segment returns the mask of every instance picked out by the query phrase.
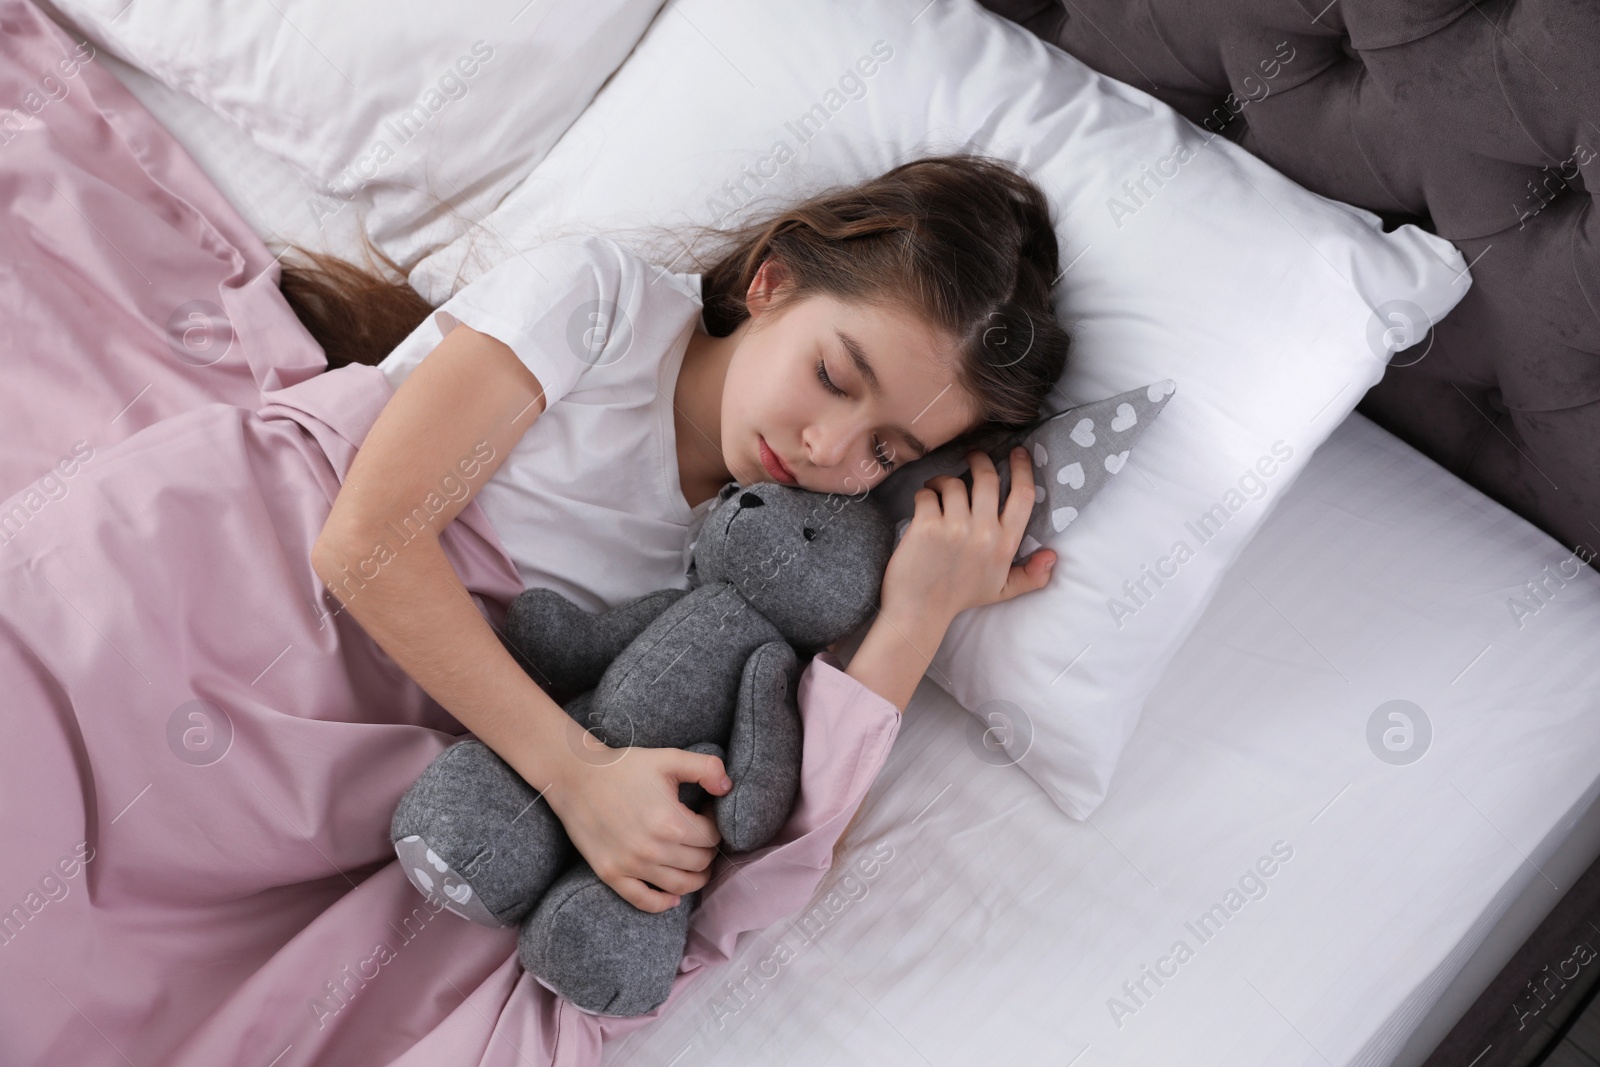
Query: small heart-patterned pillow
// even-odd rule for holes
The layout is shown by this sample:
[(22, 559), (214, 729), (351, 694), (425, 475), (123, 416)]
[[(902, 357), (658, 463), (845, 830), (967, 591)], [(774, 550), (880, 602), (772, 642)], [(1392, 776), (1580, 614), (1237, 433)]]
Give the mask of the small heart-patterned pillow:
[(946, 474), (959, 475), (971, 490), (971, 475), (966, 456), (974, 448), (986, 452), (995, 463), (999, 476), (1002, 508), (1010, 490), (1010, 449), (1020, 444), (1028, 449), (1034, 464), (1035, 504), (1015, 560), (1020, 562), (1073, 523), (1102, 486), (1125, 466), (1134, 444), (1175, 393), (1175, 382), (1166, 380), (1051, 415), (1028, 427), (990, 432), (937, 449), (888, 478), (875, 492), (883, 505), (897, 521), (896, 536), (902, 535), (914, 511), (914, 493), (930, 478)]

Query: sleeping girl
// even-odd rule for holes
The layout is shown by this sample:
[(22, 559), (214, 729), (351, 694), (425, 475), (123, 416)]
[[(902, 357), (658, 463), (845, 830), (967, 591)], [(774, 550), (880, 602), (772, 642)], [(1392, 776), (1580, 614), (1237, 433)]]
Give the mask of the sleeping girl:
[[(334, 364), (375, 363), (395, 388), (352, 463), (311, 555), (318, 576), (402, 670), (545, 797), (579, 851), (605, 883), (640, 909), (659, 913), (706, 884), (719, 839), (713, 820), (678, 804), (678, 784), (692, 781), (717, 796), (730, 787), (717, 757), (671, 749), (632, 749), (628, 759), (592, 759), (584, 731), (536, 685), (471, 602), (438, 543), (439, 532), (476, 498), (527, 586), (550, 587), (595, 612), (660, 588), (689, 588), (684, 567), (696, 526), (726, 483), (780, 482), (820, 493), (862, 494), (923, 453), (979, 430), (1033, 421), (1063, 369), (1070, 343), (1052, 308), (1051, 285), (1061, 271), (1047, 203), (1037, 186), (1008, 165), (978, 157), (936, 157), (912, 161), (854, 187), (829, 191), (726, 234), (698, 275), (655, 266), (603, 236), (563, 239), (512, 255), (434, 311), (403, 286), (323, 256), (284, 271), (283, 291)], [(975, 449), (971, 492), (958, 477), (935, 478), (917, 492), (915, 514), (888, 563), (877, 612), (846, 673), (903, 711), (956, 613), (1043, 587), (1056, 558), (1048, 549), (1011, 565), (1035, 500), (1031, 460), (1019, 449), (1011, 455), (1011, 492), (1002, 502), (995, 464)], [(440, 494), (443, 478), (465, 490)]]

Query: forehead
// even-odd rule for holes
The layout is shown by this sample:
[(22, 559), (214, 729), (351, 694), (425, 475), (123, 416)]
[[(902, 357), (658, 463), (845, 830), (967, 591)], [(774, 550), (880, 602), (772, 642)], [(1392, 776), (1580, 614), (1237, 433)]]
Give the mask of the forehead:
[(843, 371), (851, 375), (851, 380), (865, 385), (850, 352), (850, 341), (870, 364), (882, 388), (882, 398), (872, 398), (889, 420), (907, 426), (932, 447), (958, 434), (980, 419), (978, 406), (959, 380), (960, 355), (956, 340), (899, 305), (877, 303), (851, 303), (821, 294), (814, 297), (814, 323), (820, 344), (834, 373)]

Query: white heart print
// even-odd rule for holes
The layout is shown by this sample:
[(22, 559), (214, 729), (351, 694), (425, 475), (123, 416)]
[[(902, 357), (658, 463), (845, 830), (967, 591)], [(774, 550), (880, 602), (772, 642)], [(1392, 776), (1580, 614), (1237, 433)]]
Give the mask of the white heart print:
[(1073, 441), (1083, 447), (1088, 447), (1094, 444), (1095, 438), (1093, 431), (1093, 420), (1089, 418), (1083, 418), (1077, 424), (1069, 435)]
[(1167, 379), (1147, 386), (1147, 398), (1152, 403), (1158, 402), (1164, 397), (1172, 394), (1175, 390), (1175, 384), (1171, 379)]
[(1131, 404), (1123, 403), (1118, 406), (1116, 414), (1111, 423), (1111, 429), (1115, 432), (1123, 432), (1137, 423), (1137, 413)]
[(1082, 488), (1085, 478), (1081, 463), (1074, 462), (1060, 469), (1057, 475), (1058, 482), (1068, 485), (1074, 489)]
[(1074, 507), (1070, 506), (1053, 510), (1052, 515), (1052, 522), (1056, 531), (1063, 531), (1078, 515), (1078, 510)]
[(1042, 444), (1036, 442), (1033, 446), (1033, 456), (1035, 465), (1042, 467), (1046, 465), (1048, 461), (1048, 453)]
[(1125, 463), (1129, 452), (1126, 450), (1120, 453), (1105, 456), (1104, 464), (1107, 471), (1113, 474), (1117, 473), (1121, 470)]
[(433, 889), (433, 880), (427, 873), (419, 867), (414, 867), (413, 872), (416, 882), (425, 894), (431, 893)]
[(1036, 503), (1043, 502), (1045, 498), (1045, 490), (1043, 486), (1036, 484), (1034, 488), (1035, 499)]
[(425, 857), (430, 864), (438, 871), (442, 873), (448, 871), (448, 865), (430, 848), (425, 852)]
[(463, 883), (455, 886), (446, 886), (444, 890), (446, 896), (458, 904), (465, 904), (472, 896), (472, 892), (471, 887)]

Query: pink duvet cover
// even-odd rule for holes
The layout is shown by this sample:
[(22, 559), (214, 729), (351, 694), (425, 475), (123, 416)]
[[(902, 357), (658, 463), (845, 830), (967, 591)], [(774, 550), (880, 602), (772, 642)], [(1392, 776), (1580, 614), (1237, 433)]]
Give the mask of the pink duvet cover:
[[(0, 1064), (98, 1065), (596, 1064), (602, 1041), (651, 1020), (599, 1020), (562, 1002), (519, 970), (513, 930), (491, 931), (430, 908), (398, 871), (386, 835), (394, 805), (411, 780), (463, 730), (324, 595), (308, 553), (357, 446), (390, 394), (382, 374), (363, 366), (331, 372), (278, 293), (273, 258), (181, 149), (116, 80), (26, 0), (0, 0), (0, 320), (6, 323), (0, 362), (0, 680), (6, 732), (0, 766)], [(703, 970), (728, 960), (737, 937), (802, 909), (828, 867), (831, 848), (879, 770), (900, 724), (893, 706), (820, 659), (803, 676), (799, 695), (806, 730), (801, 801), (774, 845), (719, 867), (694, 921), (674, 999)], [(491, 622), (519, 589), (509, 560), (475, 504), (443, 535), (447, 554)]]

